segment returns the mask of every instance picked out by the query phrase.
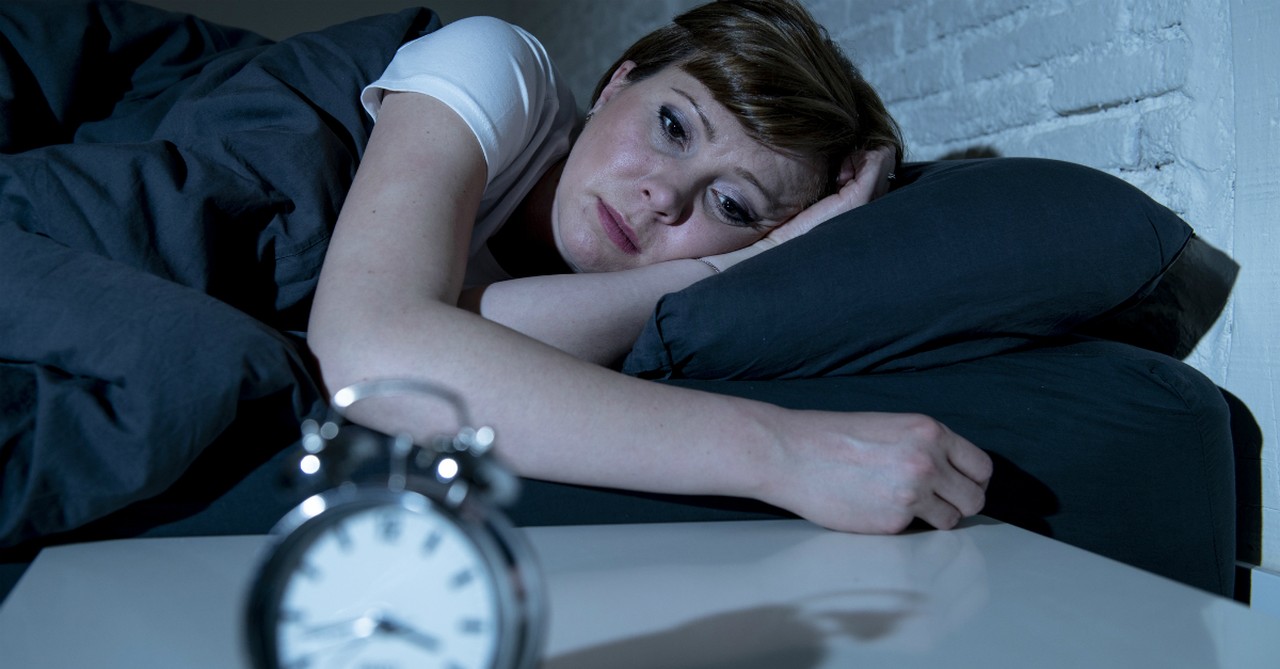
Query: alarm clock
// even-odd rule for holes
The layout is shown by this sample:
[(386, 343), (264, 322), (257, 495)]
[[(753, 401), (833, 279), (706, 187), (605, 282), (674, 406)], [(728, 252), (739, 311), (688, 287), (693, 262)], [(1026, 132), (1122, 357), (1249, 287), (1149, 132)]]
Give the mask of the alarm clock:
[[(472, 426), (461, 398), (442, 387), (420, 380), (386, 379), (354, 384), (335, 393), (329, 420), (304, 422), (300, 454), (291, 464), (291, 485), (306, 498), (279, 521), (250, 586), (244, 619), (245, 646), (253, 666), (262, 669), (309, 669), (345, 667), (480, 669), (526, 669), (538, 665), (545, 635), (547, 615), (544, 583), (532, 549), (499, 509), (517, 494), (518, 480), (493, 454), (494, 430)], [(416, 440), (407, 435), (389, 435), (349, 422), (344, 411), (363, 398), (408, 393), (442, 399), (451, 405), (462, 426), (457, 432)]]

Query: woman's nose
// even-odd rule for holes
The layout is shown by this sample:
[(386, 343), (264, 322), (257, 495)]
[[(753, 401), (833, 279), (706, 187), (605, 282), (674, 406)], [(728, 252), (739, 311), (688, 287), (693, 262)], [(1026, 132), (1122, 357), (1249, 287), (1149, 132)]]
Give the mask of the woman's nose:
[(686, 213), (689, 207), (687, 191), (678, 186), (678, 177), (670, 172), (651, 175), (641, 183), (642, 195), (646, 204), (659, 222), (670, 225), (677, 224), (686, 218)]

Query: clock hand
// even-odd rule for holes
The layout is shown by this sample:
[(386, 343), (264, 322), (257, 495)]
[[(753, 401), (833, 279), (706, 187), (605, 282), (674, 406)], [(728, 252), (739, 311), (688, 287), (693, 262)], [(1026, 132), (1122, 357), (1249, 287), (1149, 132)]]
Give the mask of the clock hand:
[[(367, 614), (356, 619), (316, 626), (303, 631), (304, 637), (322, 634), (327, 638), (320, 639), (321, 647), (312, 646), (308, 652), (295, 656), (294, 660), (299, 662), (298, 666), (312, 666), (312, 662), (323, 657), (329, 666), (347, 666), (346, 658), (357, 652), (367, 644), (376, 628), (376, 623)], [(337, 630), (338, 634), (333, 634), (332, 630)], [(287, 664), (283, 666), (294, 666)]]
[(352, 631), (358, 618), (347, 620), (306, 627), (302, 632), (303, 636), (308, 637), (336, 635), (343, 633)]
[(439, 649), (440, 643), (438, 638), (413, 627), (390, 615), (382, 614), (377, 621), (377, 630), (394, 634), (426, 650), (435, 651)]
[(308, 638), (320, 636), (331, 637), (339, 636), (344, 637), (353, 636), (360, 639), (369, 637), (378, 630), (382, 616), (381, 612), (375, 610), (364, 614), (355, 618), (306, 627), (303, 631), (303, 636)]

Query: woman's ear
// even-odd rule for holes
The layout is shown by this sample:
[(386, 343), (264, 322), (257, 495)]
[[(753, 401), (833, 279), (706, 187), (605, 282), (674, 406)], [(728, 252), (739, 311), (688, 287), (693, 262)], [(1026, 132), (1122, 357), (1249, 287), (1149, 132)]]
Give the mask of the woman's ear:
[(635, 61), (627, 60), (620, 64), (610, 77), (608, 84), (602, 89), (600, 94), (590, 111), (593, 113), (602, 106), (607, 103), (610, 98), (628, 84), (630, 72), (635, 69), (636, 65)]

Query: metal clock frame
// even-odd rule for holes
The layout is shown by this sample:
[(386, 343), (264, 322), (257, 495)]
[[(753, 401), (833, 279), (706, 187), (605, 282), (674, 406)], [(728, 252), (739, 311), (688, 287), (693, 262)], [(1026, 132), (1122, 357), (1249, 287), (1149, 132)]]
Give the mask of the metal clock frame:
[[(357, 384), (334, 393), (334, 417), (323, 423), (304, 427), (302, 459), (316, 456), (323, 465), (303, 474), (303, 480), (318, 478), (329, 487), (304, 499), (278, 522), (271, 532), (274, 540), (257, 570), (247, 597), (243, 628), (245, 647), (255, 668), (279, 669), (277, 635), (281, 600), (291, 575), (308, 549), (334, 525), (359, 512), (380, 508), (398, 508), (413, 513), (437, 513), (460, 530), (481, 556), (493, 579), (499, 615), (498, 644), (491, 669), (534, 669), (540, 661), (547, 630), (548, 598), (536, 555), (522, 534), (497, 507), (514, 499), (518, 479), (488, 452), (492, 435), (478, 440), (460, 398), (439, 386), (418, 380), (386, 379)], [(394, 394), (430, 395), (451, 402), (463, 424), (457, 435), (442, 437), (425, 446), (415, 445), (404, 435), (394, 437), (346, 422), (343, 410), (363, 398)], [(457, 476), (442, 477), (440, 465), (446, 459), (457, 465)]]

